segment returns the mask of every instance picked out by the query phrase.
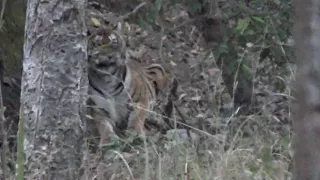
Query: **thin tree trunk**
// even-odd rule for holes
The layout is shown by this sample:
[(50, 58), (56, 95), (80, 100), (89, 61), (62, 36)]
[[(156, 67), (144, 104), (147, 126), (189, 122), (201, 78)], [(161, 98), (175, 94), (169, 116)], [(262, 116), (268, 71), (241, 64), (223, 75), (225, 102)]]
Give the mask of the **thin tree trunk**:
[(1, 59), (0, 62), (0, 134), (2, 143), (1, 152), (1, 156), (0, 154), (1, 160), (1, 165), (3, 177), (4, 179), (8, 177), (8, 170), (7, 163), (8, 155), (7, 157), (9, 151), (8, 150), (7, 132), (6, 127), (6, 120), (4, 114), (4, 107), (5, 109), (3, 102), (3, 91), (2, 93), (3, 86), (2, 88), (3, 80), (3, 64)]
[(23, 65), (21, 103), (23, 108), (25, 137), (24, 139), (25, 167), (25, 176), (27, 179), (74, 180), (79, 179), (80, 169), (82, 156), (81, 152), (83, 143), (85, 116), (86, 109), (85, 108), (87, 89), (87, 47), (85, 17), (86, 0), (52, 0), (48, 1), (38, 0), (28, 0), (25, 32), (24, 59)]
[[(222, 72), (222, 76), (227, 90), (230, 95), (234, 100), (234, 107), (237, 108), (241, 107), (240, 113), (249, 113), (249, 109), (252, 102), (252, 95), (253, 89), (252, 76), (249, 72), (245, 72), (241, 67), (243, 64), (243, 62), (237, 62), (237, 53), (235, 48), (233, 44), (228, 42), (228, 53), (224, 53), (217, 56), (217, 65), (221, 68)], [(204, 1), (206, 0), (196, 0), (202, 5), (201, 9), (197, 12), (188, 11), (190, 17), (194, 18), (198, 18), (195, 24), (199, 28), (207, 44), (207, 49), (215, 52), (219, 47), (224, 39), (226, 35), (226, 28), (222, 21), (220, 10), (218, 6), (218, 0)]]
[(296, 81), (297, 89), (295, 93), (298, 102), (295, 111), (294, 123), (293, 123), (295, 135), (294, 136), (294, 148), (295, 152), (294, 157), (294, 180), (320, 180), (320, 50), (320, 0), (295, 0), (295, 20), (294, 33), (298, 72)]

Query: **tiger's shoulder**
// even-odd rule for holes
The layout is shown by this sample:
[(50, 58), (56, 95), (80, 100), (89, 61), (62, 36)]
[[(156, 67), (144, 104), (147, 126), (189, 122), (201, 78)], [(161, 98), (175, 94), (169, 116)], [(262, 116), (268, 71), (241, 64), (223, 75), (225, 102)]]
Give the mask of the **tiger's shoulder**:
[(154, 95), (154, 98), (160, 98), (160, 95), (167, 91), (169, 89), (171, 82), (171, 78), (170, 74), (166, 72), (166, 71), (162, 65), (156, 63), (146, 64), (138, 62), (134, 60), (127, 62), (127, 67), (131, 73), (131, 87), (132, 89), (136, 89), (143, 92), (138, 93), (142, 95), (146, 95), (151, 92), (153, 97)]

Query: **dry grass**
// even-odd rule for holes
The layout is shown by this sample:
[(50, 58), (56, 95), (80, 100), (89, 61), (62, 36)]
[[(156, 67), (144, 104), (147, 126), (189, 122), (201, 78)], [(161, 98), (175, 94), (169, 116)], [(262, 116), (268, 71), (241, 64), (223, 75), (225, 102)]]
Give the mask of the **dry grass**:
[[(226, 147), (226, 137), (229, 132), (223, 132), (226, 134), (207, 136), (205, 132), (197, 134), (198, 140), (191, 142), (185, 139), (182, 139), (177, 136), (170, 139), (165, 137), (147, 137), (145, 142), (135, 143), (131, 142), (125, 148), (122, 142), (121, 145), (103, 150), (105, 154), (90, 154), (90, 158), (93, 162), (88, 163), (98, 168), (94, 171), (88, 172), (87, 177), (95, 176), (99, 179), (163, 179), (167, 180), (172, 179), (183, 179), (187, 180), (196, 179), (240, 180), (242, 179), (246, 180), (251, 179), (255, 180), (262, 179), (280, 179), (278, 180), (290, 179), (291, 175), (288, 171), (290, 162), (290, 155), (289, 151), (290, 141), (289, 137), (284, 137), (275, 133), (256, 132), (254, 136), (246, 137), (237, 137), (233, 136), (232, 142), (227, 150)], [(222, 138), (222, 141), (217, 140)]]

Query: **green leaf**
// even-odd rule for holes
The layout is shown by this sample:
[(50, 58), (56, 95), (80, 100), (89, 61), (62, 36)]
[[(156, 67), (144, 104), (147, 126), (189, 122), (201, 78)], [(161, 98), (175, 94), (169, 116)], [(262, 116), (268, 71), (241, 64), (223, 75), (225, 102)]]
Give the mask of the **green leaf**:
[(265, 22), (262, 18), (254, 16), (253, 15), (252, 19), (256, 20), (256, 21), (264, 24)]
[[(232, 74), (230, 73), (235, 72), (235, 70), (238, 66), (239, 61), (238, 63), (238, 61), (233, 61), (227, 60), (224, 62), (226, 67), (224, 70), (228, 71), (225, 73)], [(230, 57), (225, 57), (228, 58)]]
[(156, 20), (158, 14), (155, 8), (150, 8), (148, 13), (147, 14), (146, 18), (146, 22), (150, 24), (154, 24)]
[(156, 0), (155, 2), (155, 6), (157, 11), (161, 11), (160, 10), (162, 6), (162, 0)]
[(143, 29), (144, 30), (145, 30), (147, 26), (143, 18), (139, 13), (138, 16), (138, 23), (139, 27)]
[(260, 155), (264, 165), (266, 169), (269, 169), (272, 162), (272, 155), (271, 151), (272, 153), (271, 147), (263, 147), (260, 153), (261, 153)]
[(91, 20), (94, 25), (100, 27), (101, 25), (100, 21), (97, 19), (93, 17), (92, 16)]
[(248, 27), (250, 22), (250, 18), (243, 18), (245, 19), (240, 19), (238, 22), (238, 24), (236, 28), (236, 30), (240, 32), (240, 33), (242, 36), (244, 32)]
[(202, 8), (202, 4), (197, 1), (192, 0), (188, 0), (187, 4), (188, 2), (188, 6), (191, 10), (193, 14), (194, 13), (200, 12), (201, 8)]

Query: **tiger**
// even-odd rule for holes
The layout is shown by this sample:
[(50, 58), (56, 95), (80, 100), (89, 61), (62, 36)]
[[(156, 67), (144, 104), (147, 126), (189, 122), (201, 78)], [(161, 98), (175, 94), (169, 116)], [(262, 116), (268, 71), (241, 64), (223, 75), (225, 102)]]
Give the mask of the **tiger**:
[(165, 92), (169, 90), (171, 79), (170, 77), (161, 64), (154, 63), (146, 65), (135, 60), (128, 58), (128, 54), (121, 52), (124, 51), (111, 46), (108, 50), (98, 52), (89, 57), (89, 69), (88, 73), (89, 87), (89, 97), (88, 104), (93, 105), (89, 112), (92, 118), (95, 122), (100, 136), (100, 145), (108, 143), (111, 135), (116, 135), (115, 130), (122, 130), (126, 129), (140, 134), (144, 133), (144, 123), (149, 114), (153, 111), (154, 107), (159, 99), (165, 97)]

